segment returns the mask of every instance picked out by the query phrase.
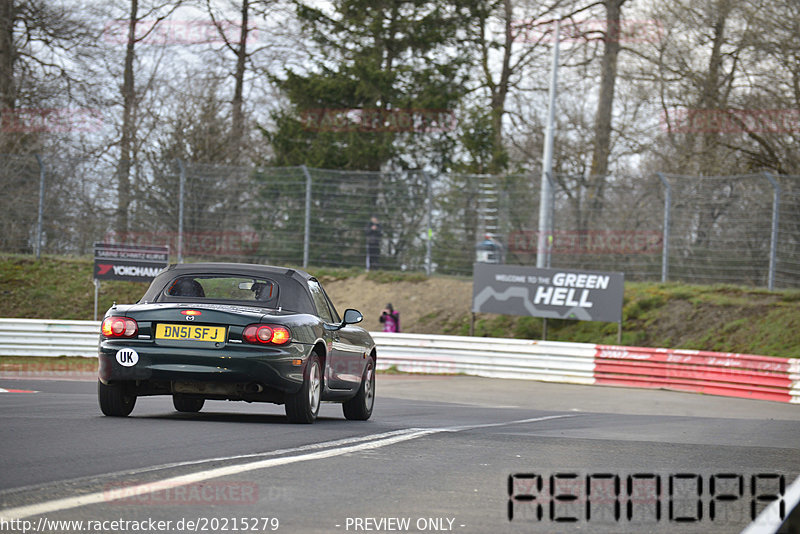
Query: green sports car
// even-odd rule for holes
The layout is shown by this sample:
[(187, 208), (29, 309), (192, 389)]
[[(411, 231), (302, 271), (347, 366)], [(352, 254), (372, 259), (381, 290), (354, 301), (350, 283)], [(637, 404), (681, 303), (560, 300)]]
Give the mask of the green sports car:
[(357, 325), (364, 318), (360, 312), (348, 308), (341, 318), (317, 279), (297, 269), (246, 264), (216, 263), (173, 264), (156, 277), (138, 304), (111, 306), (102, 322), (99, 349), (98, 401), (104, 415), (129, 416), (138, 396), (171, 395), (175, 409), (181, 412), (199, 412), (207, 399), (284, 404), (288, 420), (298, 423), (313, 423), (323, 400), (342, 403), (345, 418), (353, 420), (369, 420), (374, 406), (376, 357), (375, 343), (369, 333)]

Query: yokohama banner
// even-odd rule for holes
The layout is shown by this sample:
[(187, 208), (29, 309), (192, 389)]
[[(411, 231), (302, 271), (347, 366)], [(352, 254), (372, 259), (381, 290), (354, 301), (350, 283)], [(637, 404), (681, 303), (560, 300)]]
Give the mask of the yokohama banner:
[(120, 244), (94, 243), (94, 279), (99, 280), (119, 280), (149, 282), (168, 265), (169, 248), (165, 246), (144, 246)]

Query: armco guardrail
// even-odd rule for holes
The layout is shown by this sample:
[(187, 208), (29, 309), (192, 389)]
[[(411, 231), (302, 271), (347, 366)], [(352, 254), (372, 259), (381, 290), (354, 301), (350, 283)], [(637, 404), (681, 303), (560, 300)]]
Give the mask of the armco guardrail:
[(439, 374), (463, 374), (499, 378), (525, 379), (584, 384), (596, 383), (593, 376), (595, 349), (595, 344), (552, 342), (509, 339), (409, 334), (390, 334), (380, 332), (372, 334), (378, 346), (378, 369), (394, 368), (404, 372)]
[[(800, 359), (725, 353), (526, 340), (373, 332), (379, 351), (378, 369), (394, 368), (404, 372), (435, 374), (464, 374), (497, 378), (667, 389), (784, 402), (800, 403)], [(19, 319), (0, 319), (0, 355), (33, 356), (75, 356), (96, 357), (99, 321), (54, 321)]]
[(379, 348), (379, 369), (395, 368), (408, 372), (465, 374), (490, 377), (525, 379), (573, 383), (666, 389), (765, 400), (800, 403), (800, 359), (688, 350), (681, 350), (490, 338), (373, 333)]
[(96, 357), (98, 346), (99, 322), (89, 321), (58, 321), (35, 319), (0, 319), (0, 356), (37, 356), (46, 357), (73, 356)]

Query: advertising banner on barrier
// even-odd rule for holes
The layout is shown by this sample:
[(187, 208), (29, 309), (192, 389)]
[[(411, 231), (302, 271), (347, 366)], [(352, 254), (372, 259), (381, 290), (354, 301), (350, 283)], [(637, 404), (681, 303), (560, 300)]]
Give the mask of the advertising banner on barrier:
[(169, 251), (168, 246), (148, 246), (121, 244), (95, 243), (94, 248), (94, 280), (120, 280), (149, 282), (168, 265)]
[(547, 269), (518, 266), (475, 263), (473, 273), (473, 312), (491, 313), (549, 318), (610, 322), (621, 322), (624, 287), (624, 275), (619, 273), (565, 269)]

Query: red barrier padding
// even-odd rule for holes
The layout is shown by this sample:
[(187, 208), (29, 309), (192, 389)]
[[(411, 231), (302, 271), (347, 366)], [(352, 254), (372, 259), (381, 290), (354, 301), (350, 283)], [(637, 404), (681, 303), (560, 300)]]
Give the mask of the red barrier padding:
[(756, 355), (688, 350), (596, 345), (594, 376), (597, 384), (648, 388), (669, 389), (727, 396), (785, 402), (791, 402), (792, 398), (790, 391), (793, 384), (790, 374), (791, 359)]
[(595, 377), (597, 385), (605, 385), (682, 391), (761, 400), (784, 402), (791, 402), (792, 397), (788, 392), (770, 391), (765, 391), (758, 389), (748, 389), (744, 386), (737, 388), (721, 387), (709, 384), (705, 385), (701, 384), (682, 383), (674, 380), (661, 380), (656, 378), (609, 376), (600, 375)]

